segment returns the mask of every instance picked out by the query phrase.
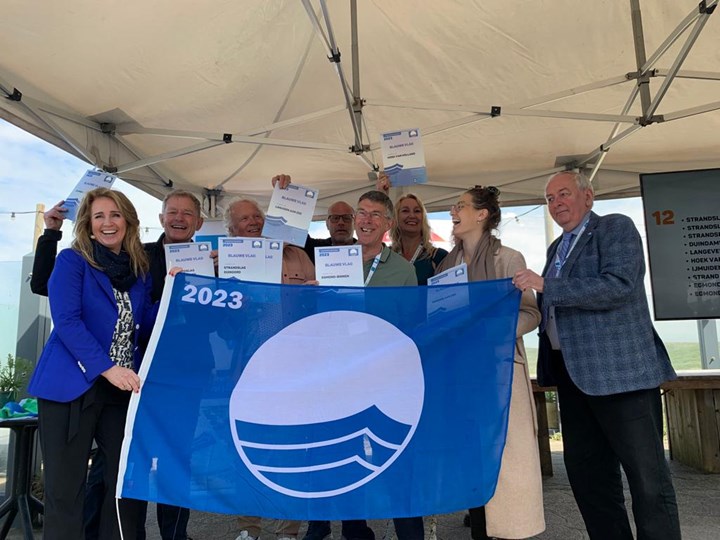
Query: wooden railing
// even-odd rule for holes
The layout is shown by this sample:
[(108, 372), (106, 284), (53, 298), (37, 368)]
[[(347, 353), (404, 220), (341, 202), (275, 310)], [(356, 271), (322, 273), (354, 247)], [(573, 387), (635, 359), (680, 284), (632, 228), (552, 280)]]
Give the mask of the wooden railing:
[[(668, 437), (670, 448), (670, 457), (704, 472), (720, 473), (720, 370), (707, 370), (677, 371), (678, 378), (661, 384), (664, 397)], [(548, 420), (545, 391), (555, 391), (555, 387), (540, 387), (534, 377), (532, 383), (538, 419), (538, 445), (543, 476), (552, 476), (553, 472), (549, 438)]]

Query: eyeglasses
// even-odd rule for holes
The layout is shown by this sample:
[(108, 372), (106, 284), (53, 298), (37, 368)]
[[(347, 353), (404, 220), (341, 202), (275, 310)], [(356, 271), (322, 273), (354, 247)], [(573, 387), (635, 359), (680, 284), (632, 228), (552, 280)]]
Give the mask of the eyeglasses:
[(354, 216), (351, 214), (334, 214), (328, 215), (327, 220), (334, 224), (339, 223), (341, 221), (348, 224), (352, 222)]
[(459, 212), (465, 208), (468, 204), (464, 202), (460, 202), (456, 204), (451, 206), (451, 213), (455, 213)]
[(376, 221), (381, 219), (385, 217), (385, 216), (382, 212), (378, 211), (367, 212), (367, 211), (361, 209), (356, 212), (357, 217), (363, 219), (370, 218)]

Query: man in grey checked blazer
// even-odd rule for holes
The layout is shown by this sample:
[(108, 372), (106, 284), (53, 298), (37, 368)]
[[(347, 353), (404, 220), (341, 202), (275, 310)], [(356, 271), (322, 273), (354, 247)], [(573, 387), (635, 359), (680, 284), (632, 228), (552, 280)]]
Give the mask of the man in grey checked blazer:
[(643, 282), (645, 271), (642, 242), (633, 222), (626, 216), (618, 214), (599, 216), (591, 211), (594, 198), (592, 187), (584, 175), (569, 171), (553, 174), (546, 187), (546, 198), (551, 216), (564, 232), (548, 249), (546, 265), (542, 277), (529, 269), (517, 273), (513, 281), (522, 291), (529, 287), (538, 292), (538, 302), (543, 314), (539, 344), (538, 381), (543, 386), (557, 386), (563, 432), (565, 462), (571, 486), (591, 539), (633, 539), (624, 502), (620, 466), (624, 469), (631, 492), (634, 518), (639, 539), (680, 539), (680, 532), (676, 500), (662, 444), (662, 409), (659, 384), (676, 377), (665, 348), (652, 325)]

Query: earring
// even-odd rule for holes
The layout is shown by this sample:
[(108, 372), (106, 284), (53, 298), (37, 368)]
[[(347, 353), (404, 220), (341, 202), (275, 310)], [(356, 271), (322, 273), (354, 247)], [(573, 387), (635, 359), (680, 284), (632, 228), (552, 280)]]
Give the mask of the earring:
[(95, 238), (95, 236), (91, 234), (90, 237), (90, 239), (94, 240)]

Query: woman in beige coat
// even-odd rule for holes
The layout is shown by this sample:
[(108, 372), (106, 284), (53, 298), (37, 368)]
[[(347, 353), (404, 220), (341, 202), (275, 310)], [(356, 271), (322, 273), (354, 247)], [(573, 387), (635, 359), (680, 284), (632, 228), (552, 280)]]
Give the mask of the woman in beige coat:
[[(537, 535), (545, 529), (543, 509), (541, 474), (537, 441), (537, 425), (535, 408), (522, 336), (538, 327), (541, 317), (534, 296), (529, 289), (522, 293), (518, 323), (508, 429), (496, 491), (486, 506), (470, 509), (472, 540), (481, 540), (495, 537), (506, 539), (524, 539)], [(490, 233), (499, 225), (501, 216), (497, 188), (476, 186), (463, 194), (451, 211), (456, 245), (437, 269), (438, 273), (464, 262), (468, 265), (469, 280), (474, 281), (512, 277), (517, 271), (526, 268), (524, 258), (518, 251), (502, 246), (500, 241)]]

